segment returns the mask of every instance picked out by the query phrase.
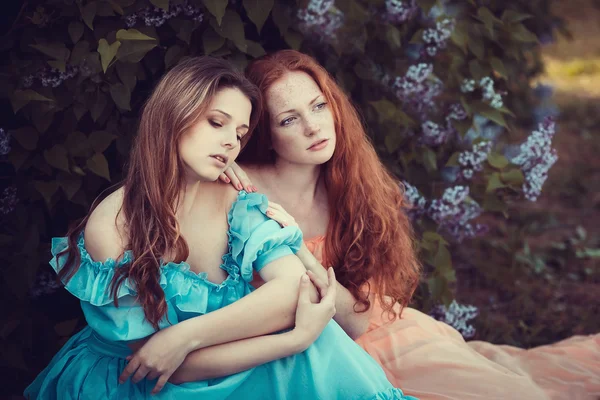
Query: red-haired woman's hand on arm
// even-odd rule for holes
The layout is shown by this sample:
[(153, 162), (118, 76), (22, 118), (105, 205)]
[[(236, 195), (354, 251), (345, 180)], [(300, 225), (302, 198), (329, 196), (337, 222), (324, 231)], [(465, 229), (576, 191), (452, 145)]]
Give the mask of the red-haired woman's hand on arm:
[(220, 180), (226, 183), (230, 183), (232, 186), (238, 190), (244, 190), (250, 193), (258, 191), (256, 187), (252, 185), (252, 183), (250, 179), (243, 169), (235, 162), (230, 166), (219, 176), (219, 180)]

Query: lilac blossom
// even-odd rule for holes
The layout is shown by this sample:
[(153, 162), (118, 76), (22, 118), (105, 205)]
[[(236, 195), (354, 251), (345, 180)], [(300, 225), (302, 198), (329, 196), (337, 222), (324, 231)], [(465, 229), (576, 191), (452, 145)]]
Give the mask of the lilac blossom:
[(438, 224), (439, 228), (445, 230), (459, 243), (466, 239), (472, 238), (486, 232), (487, 227), (480, 224), (475, 224), (470, 221), (480, 216), (483, 211), (477, 202), (469, 198), (469, 187), (460, 185), (445, 189), (441, 199), (433, 199), (428, 209), (429, 216)]
[(6, 155), (10, 152), (11, 148), (10, 143), (10, 137), (8, 133), (4, 129), (0, 128), (0, 155), (2, 156)]
[(184, 3), (175, 5), (170, 5), (168, 11), (158, 7), (146, 7), (135, 13), (125, 17), (125, 22), (127, 27), (130, 28), (134, 27), (141, 20), (147, 26), (159, 27), (161, 26), (170, 19), (183, 14), (188, 17), (197, 22), (203, 22), (204, 14), (201, 9), (191, 4), (186, 0)]
[(487, 159), (492, 147), (492, 142), (488, 141), (484, 141), (474, 145), (472, 149), (473, 150), (460, 152), (458, 158), (458, 162), (461, 168), (460, 174), (462, 178), (468, 180), (472, 179), (474, 173), (483, 170), (483, 164)]
[(336, 32), (343, 24), (344, 20), (344, 16), (341, 11), (334, 7), (334, 0), (310, 0), (306, 9), (299, 9), (297, 13), (297, 17), (299, 21), (299, 29), (305, 34), (323, 40), (334, 41), (337, 39)]
[(447, 307), (444, 305), (438, 305), (434, 307), (430, 313), (430, 315), (435, 319), (451, 326), (455, 329), (462, 335), (464, 339), (470, 339), (474, 337), (476, 332), (475, 328), (467, 323), (479, 315), (479, 311), (477, 307), (472, 305), (462, 305), (453, 300), (451, 304)]
[(0, 198), (0, 214), (5, 215), (11, 213), (14, 209), (18, 201), (17, 196), (17, 191), (15, 187), (11, 186), (4, 189)]
[(441, 50), (446, 48), (447, 42), (451, 35), (454, 28), (454, 20), (447, 18), (436, 22), (436, 27), (425, 29), (423, 32), (422, 37), (426, 45), (425, 52), (430, 56), (435, 56)]
[(494, 90), (494, 82), (492, 78), (488, 77), (484, 77), (478, 82), (472, 79), (464, 79), (461, 85), (460, 89), (462, 93), (469, 93), (474, 92), (476, 88), (480, 88), (482, 92), (482, 100), (487, 102), (491, 107), (498, 109), (503, 107), (503, 102), (502, 95)]
[(401, 181), (404, 187), (404, 196), (406, 200), (412, 207), (408, 210), (408, 214), (413, 220), (421, 216), (426, 212), (426, 208), (427, 202), (425, 198), (419, 193), (418, 189), (405, 181)]
[(446, 142), (450, 136), (452, 132), (447, 129), (432, 121), (429, 120), (421, 125), (422, 131), (422, 135), (420, 138), (420, 142), (423, 144), (434, 147), (438, 146)]
[(388, 84), (395, 95), (403, 104), (408, 110), (418, 116), (424, 123), (427, 119), (427, 115), (430, 111), (434, 111), (437, 107), (434, 100), (443, 90), (443, 85), (440, 80), (433, 75), (433, 64), (420, 63), (415, 65), (410, 66), (405, 76), (393, 78), (395, 79), (384, 78), (384, 84)]
[(511, 160), (514, 164), (520, 166), (525, 177), (525, 181), (523, 185), (523, 190), (525, 198), (530, 201), (536, 201), (541, 193), (542, 187), (548, 176), (549, 169), (555, 164), (558, 159), (556, 149), (552, 149), (552, 139), (555, 133), (555, 123), (553, 119), (549, 117), (539, 124), (537, 130), (534, 130), (525, 143), (521, 144), (519, 148), (519, 154)]
[(416, 4), (415, 0), (385, 0), (385, 9), (384, 18), (388, 21), (394, 23), (402, 23), (407, 21), (411, 19), (417, 15), (419, 9)]
[(30, 293), (33, 298), (38, 298), (44, 295), (52, 294), (62, 287), (61, 283), (57, 279), (55, 274), (48, 271), (44, 271), (38, 275), (36, 281), (31, 289)]
[(30, 74), (21, 78), (21, 83), (23, 87), (28, 88), (32, 86), (37, 79), (43, 87), (51, 87), (55, 88), (61, 85), (66, 80), (75, 77), (79, 72), (79, 67), (72, 65), (66, 65), (64, 73), (57, 69), (47, 66), (42, 67), (34, 74)]

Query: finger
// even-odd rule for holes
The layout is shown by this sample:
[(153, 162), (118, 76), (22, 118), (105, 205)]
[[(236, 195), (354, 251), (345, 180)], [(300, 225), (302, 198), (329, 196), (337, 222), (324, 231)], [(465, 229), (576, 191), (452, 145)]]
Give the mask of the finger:
[(158, 371), (154, 370), (155, 371), (150, 371), (146, 377), (147, 380), (151, 381), (159, 377), (160, 375), (160, 373)]
[(309, 275), (303, 274), (300, 280), (299, 294), (298, 301), (299, 304), (305, 303), (306, 304), (312, 302), (310, 301), (309, 284), (310, 280), (308, 276)]
[(152, 394), (156, 394), (160, 392), (163, 388), (168, 380), (170, 376), (171, 375), (166, 374), (162, 374), (164, 375), (161, 375), (152, 391)]
[(225, 183), (229, 183), (231, 182), (230, 180), (225, 173), (223, 173), (219, 176), (219, 180), (220, 180)]
[(139, 382), (146, 377), (146, 376), (150, 371), (150, 369), (144, 365), (141, 365), (133, 376), (132, 378), (132, 382), (134, 383), (138, 383)]
[(325, 297), (328, 291), (328, 286), (324, 281), (317, 277), (317, 275), (311, 271), (307, 271), (307, 274), (313, 283), (317, 288), (319, 292), (321, 298)]
[(129, 378), (138, 368), (140, 364), (139, 360), (138, 359), (134, 357), (124, 369), (119, 377), (119, 382), (122, 383), (126, 382)]
[(335, 303), (335, 301), (337, 290), (337, 281), (335, 277), (335, 273), (332, 267), (330, 267), (327, 272), (328, 272), (328, 292), (324, 298), (321, 300), (332, 301)]
[(230, 183), (238, 190), (242, 190), (243, 188), (235, 172), (232, 167), (230, 167), (224, 172), (230, 180)]
[(289, 221), (283, 216), (281, 212), (275, 210), (270, 208), (269, 207), (266, 211), (266, 215), (272, 219), (277, 222), (283, 227), (285, 227), (289, 225)]
[(235, 173), (244, 189), (249, 192), (252, 192), (252, 183), (248, 176), (245, 172), (238, 164), (234, 162), (231, 166), (231, 167)]

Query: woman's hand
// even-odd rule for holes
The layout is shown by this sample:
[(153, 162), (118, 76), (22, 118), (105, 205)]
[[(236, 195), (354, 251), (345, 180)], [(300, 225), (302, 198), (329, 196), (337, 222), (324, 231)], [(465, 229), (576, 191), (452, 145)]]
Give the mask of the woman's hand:
[(256, 192), (258, 191), (256, 187), (252, 185), (251, 181), (247, 175), (243, 170), (237, 163), (233, 162), (231, 166), (224, 171), (219, 177), (220, 180), (226, 183), (229, 183), (233, 186), (238, 190), (244, 189), (249, 193)]
[(266, 211), (266, 215), (277, 222), (283, 227), (294, 226), (298, 227), (298, 225), (294, 218), (288, 213), (285, 210), (282, 206), (274, 202), (269, 201), (267, 210)]
[(157, 383), (153, 389), (152, 393), (155, 394), (160, 391), (177, 368), (181, 365), (188, 354), (192, 349), (188, 347), (187, 343), (183, 341), (177, 330), (176, 325), (157, 332), (132, 355), (127, 357), (128, 363), (119, 378), (119, 382), (123, 383), (133, 375), (132, 382), (137, 383), (145, 378), (151, 380), (158, 378)]
[(336, 313), (335, 301), (336, 295), (336, 279), (333, 269), (329, 268), (327, 272), (328, 280), (326, 284), (324, 282), (313, 280), (313, 284), (317, 287), (321, 298), (318, 303), (312, 303), (309, 296), (310, 281), (314, 275), (304, 274), (301, 279), (300, 284), (298, 303), (296, 312), (294, 334), (298, 335), (304, 348), (308, 348), (318, 337), (326, 326)]

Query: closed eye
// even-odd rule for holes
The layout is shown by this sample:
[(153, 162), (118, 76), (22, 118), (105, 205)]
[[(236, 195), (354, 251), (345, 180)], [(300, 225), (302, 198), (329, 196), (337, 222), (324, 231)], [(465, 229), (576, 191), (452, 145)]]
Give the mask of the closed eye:
[(222, 123), (221, 125), (219, 122), (211, 120), (209, 120), (209, 123), (214, 127), (218, 128), (222, 127)]

